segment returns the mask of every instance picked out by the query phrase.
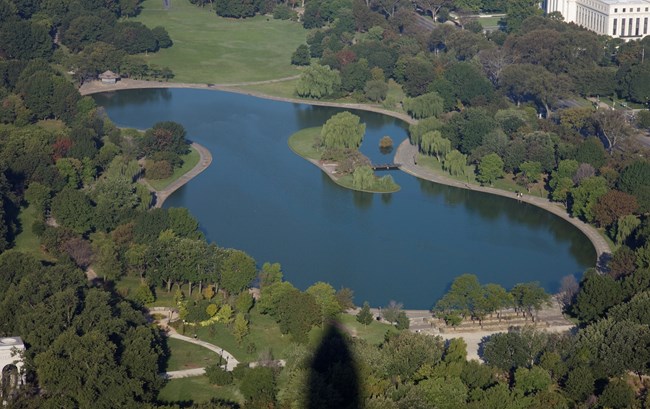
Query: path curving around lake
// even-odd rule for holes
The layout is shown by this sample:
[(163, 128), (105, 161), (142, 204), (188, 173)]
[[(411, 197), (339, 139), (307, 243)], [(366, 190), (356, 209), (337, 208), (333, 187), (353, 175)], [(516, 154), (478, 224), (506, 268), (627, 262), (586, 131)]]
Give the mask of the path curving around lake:
[(212, 161), (212, 156), (209, 150), (203, 146), (195, 142), (190, 145), (199, 152), (199, 162), (191, 169), (169, 185), (164, 189), (160, 190), (156, 190), (144, 180), (144, 184), (155, 196), (155, 207), (158, 208), (162, 207), (163, 203), (170, 195), (208, 168)]
[(308, 99), (292, 98), (274, 96), (258, 92), (236, 88), (245, 86), (269, 84), (288, 81), (298, 79), (300, 76), (292, 76), (283, 78), (263, 81), (221, 84), (180, 83), (170, 82), (124, 79), (118, 81), (114, 84), (104, 84), (97, 80), (84, 83), (79, 89), (80, 94), (83, 96), (101, 93), (105, 93), (124, 90), (147, 89), (165, 88), (186, 89), (196, 89), (220, 91), (252, 96), (263, 99), (300, 104), (361, 110), (379, 113), (399, 119), (410, 124), (418, 122), (406, 114), (389, 110), (377, 105), (333, 102)]
[(436, 183), (463, 189), (467, 189), (501, 196), (527, 203), (536, 206), (556, 215), (578, 228), (591, 242), (596, 252), (597, 257), (596, 266), (601, 271), (604, 267), (604, 263), (611, 255), (611, 248), (607, 242), (594, 227), (576, 218), (570, 216), (564, 207), (547, 199), (524, 194), (518, 198), (512, 195), (513, 193), (499, 189), (462, 182), (439, 174), (421, 166), (415, 164), (415, 160), (418, 150), (417, 146), (411, 144), (407, 137), (399, 146), (396, 152), (394, 162), (401, 164), (401, 170), (416, 177)]

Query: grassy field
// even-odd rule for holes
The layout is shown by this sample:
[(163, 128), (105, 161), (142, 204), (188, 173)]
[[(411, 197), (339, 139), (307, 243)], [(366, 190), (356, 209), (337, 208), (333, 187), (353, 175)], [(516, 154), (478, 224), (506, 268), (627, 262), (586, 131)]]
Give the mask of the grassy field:
[(356, 316), (348, 314), (342, 314), (339, 319), (340, 323), (354, 336), (365, 340), (369, 343), (375, 345), (380, 345), (384, 340), (386, 333), (396, 333), (399, 331), (392, 325), (375, 321), (374, 321), (369, 325), (363, 325), (356, 320)]
[(288, 141), (289, 148), (302, 157), (304, 157), (315, 160), (320, 160), (321, 156), (321, 151), (320, 151), (314, 147), (314, 142), (320, 135), (322, 127), (315, 127), (303, 129), (291, 135)]
[(206, 376), (185, 378), (170, 380), (163, 388), (160, 392), (158, 398), (162, 402), (206, 402), (213, 398), (243, 403), (243, 397), (234, 385), (222, 387), (210, 384)]
[(164, 189), (179, 178), (197, 165), (199, 161), (200, 156), (197, 150), (190, 146), (190, 152), (187, 154), (182, 156), (183, 164), (181, 167), (175, 169), (171, 177), (165, 179), (157, 180), (146, 179), (147, 183), (155, 189), (159, 191)]
[(213, 364), (218, 363), (220, 356), (210, 350), (201, 346), (172, 338), (168, 338), (167, 342), (170, 352), (170, 356), (167, 362), (167, 371), (174, 371), (179, 370), (205, 367)]
[(21, 226), (22, 231), (15, 237), (15, 248), (16, 250), (32, 254), (36, 259), (47, 261), (52, 261), (51, 257), (49, 257), (41, 251), (39, 238), (32, 230), (32, 226), (36, 218), (36, 211), (31, 205), (26, 208), (23, 208), (18, 215), (18, 220)]
[(174, 82), (212, 83), (219, 84), (266, 80), (287, 77), (298, 74), (299, 70), (290, 64), (291, 55), (299, 45), (305, 43), (307, 31), (297, 22), (285, 21), (259, 16), (243, 20), (219, 18), (211, 7), (200, 8), (191, 4), (186, 0), (173, 1), (170, 10), (164, 10), (160, 0), (146, 0), (143, 4), (143, 9), (139, 16), (132, 19), (143, 23), (149, 27), (161, 26), (165, 27), (174, 43), (172, 47), (142, 56), (149, 64), (171, 68), (175, 75)]

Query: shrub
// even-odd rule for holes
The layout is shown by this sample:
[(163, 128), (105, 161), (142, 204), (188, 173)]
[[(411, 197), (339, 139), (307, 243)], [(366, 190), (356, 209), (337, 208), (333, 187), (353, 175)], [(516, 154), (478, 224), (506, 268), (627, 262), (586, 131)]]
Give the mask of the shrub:
[(136, 290), (132, 296), (132, 300), (141, 305), (144, 305), (152, 303), (155, 301), (155, 296), (150, 287), (145, 284), (141, 284)]
[(393, 140), (389, 136), (385, 136), (383, 137), (382, 137), (379, 143), (379, 146), (381, 150), (389, 150), (393, 148)]
[(311, 60), (310, 52), (308, 46), (304, 44), (300, 44), (297, 48), (292, 55), (291, 60), (291, 64), (301, 66), (305, 66), (310, 64)]
[(650, 129), (650, 111), (639, 111), (637, 115), (637, 119), (639, 127), (647, 129)]
[(228, 385), (232, 384), (233, 380), (233, 375), (229, 372), (225, 370), (220, 366), (216, 365), (210, 365), (204, 369), (210, 383), (222, 386)]
[(295, 11), (288, 6), (283, 4), (280, 4), (275, 7), (273, 11), (273, 18), (281, 20), (288, 20), (297, 21), (299, 15)]

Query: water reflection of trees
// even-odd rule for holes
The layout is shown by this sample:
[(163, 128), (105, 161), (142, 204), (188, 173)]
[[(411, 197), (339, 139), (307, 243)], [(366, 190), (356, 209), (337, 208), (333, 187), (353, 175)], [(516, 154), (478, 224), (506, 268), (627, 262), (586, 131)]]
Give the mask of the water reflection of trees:
[(108, 108), (125, 105), (144, 105), (157, 102), (161, 100), (168, 101), (172, 99), (172, 89), (161, 88), (159, 89), (125, 90), (92, 95), (98, 105)]
[(356, 208), (364, 211), (370, 209), (372, 205), (373, 199), (373, 193), (368, 193), (356, 191), (353, 191), (353, 202)]
[(486, 220), (496, 220), (503, 217), (512, 222), (537, 230), (545, 230), (551, 233), (555, 240), (569, 244), (569, 250), (572, 256), (578, 260), (580, 264), (590, 265), (595, 263), (595, 253), (590, 242), (579, 229), (560, 217), (550, 213), (533, 205), (508, 198), (481, 192), (472, 191), (465, 189), (455, 188), (419, 179), (420, 191), (430, 197), (442, 197), (445, 203), (451, 206), (457, 206), (462, 205), (464, 210), (477, 215)]
[(304, 104), (293, 104), (295, 111), (295, 116), (299, 129), (310, 127), (321, 126), (332, 116), (340, 112), (349, 111), (361, 118), (362, 122), (366, 124), (366, 131), (372, 131), (380, 130), (389, 125), (396, 125), (403, 129), (407, 129), (407, 124), (400, 120), (389, 116), (369, 111), (330, 107), (315, 106)]

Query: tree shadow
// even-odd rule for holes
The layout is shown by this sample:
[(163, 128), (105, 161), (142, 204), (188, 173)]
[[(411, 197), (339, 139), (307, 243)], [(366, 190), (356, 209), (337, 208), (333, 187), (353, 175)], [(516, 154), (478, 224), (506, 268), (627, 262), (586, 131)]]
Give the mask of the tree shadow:
[(361, 408), (361, 404), (357, 366), (345, 336), (337, 327), (337, 323), (329, 323), (311, 362), (307, 393), (309, 409), (326, 409), (330, 408), (349, 409), (356, 409)]

